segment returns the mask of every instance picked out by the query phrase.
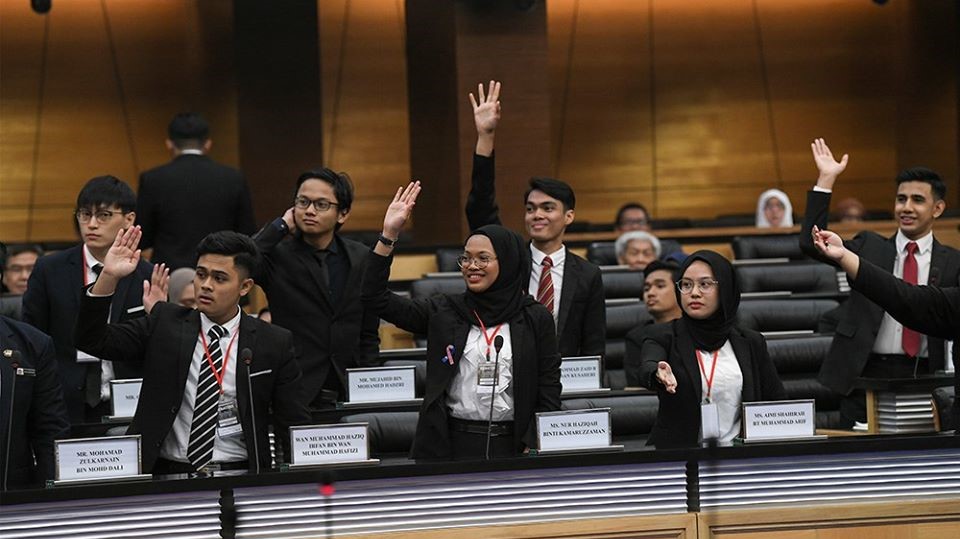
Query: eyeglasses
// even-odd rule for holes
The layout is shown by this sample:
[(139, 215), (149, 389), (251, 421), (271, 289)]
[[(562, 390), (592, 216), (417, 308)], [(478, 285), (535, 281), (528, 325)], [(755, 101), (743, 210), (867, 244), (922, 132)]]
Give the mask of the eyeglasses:
[(710, 293), (719, 284), (718, 281), (711, 279), (702, 279), (699, 281), (695, 281), (687, 279), (683, 279), (675, 283), (682, 294), (689, 294), (693, 292), (694, 287), (698, 287), (701, 293)]
[(487, 256), (473, 257), (469, 257), (466, 255), (459, 255), (457, 259), (458, 266), (462, 269), (464, 269), (474, 265), (479, 269), (485, 269), (491, 261), (497, 260), (497, 258)]
[(97, 222), (101, 224), (105, 224), (111, 220), (113, 216), (118, 214), (122, 215), (126, 213), (122, 211), (100, 210), (94, 212), (84, 209), (75, 211), (75, 216), (78, 222), (82, 223), (86, 223), (95, 217)]
[(296, 207), (300, 209), (307, 209), (312, 204), (315, 210), (319, 212), (326, 212), (334, 206), (338, 206), (340, 205), (323, 199), (313, 200), (303, 196), (296, 197), (294, 202)]

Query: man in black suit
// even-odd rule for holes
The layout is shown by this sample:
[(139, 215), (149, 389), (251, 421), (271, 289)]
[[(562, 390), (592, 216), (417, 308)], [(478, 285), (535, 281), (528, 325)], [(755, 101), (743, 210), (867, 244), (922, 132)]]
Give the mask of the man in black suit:
[[(911, 377), (915, 372), (931, 372), (944, 367), (945, 345), (942, 339), (925, 336), (903, 326), (874, 302), (859, 292), (854, 290), (838, 311), (838, 321), (830, 351), (821, 368), (819, 379), (825, 386), (845, 396), (841, 403), (841, 414), (846, 427), (867, 420), (863, 391), (852, 389), (857, 377), (889, 378)], [(960, 252), (939, 243), (933, 236), (933, 223), (945, 209), (946, 188), (938, 175), (929, 169), (913, 168), (902, 171), (897, 178), (898, 186), (894, 212), (899, 223), (899, 231), (889, 239), (872, 232), (863, 232), (844, 244), (846, 248), (898, 277), (917, 284), (957, 285), (960, 272)], [(814, 228), (824, 229), (827, 224), (832, 187), (847, 165), (848, 155), (837, 162), (822, 138), (811, 144), (820, 175), (815, 188), (809, 192), (800, 245), (805, 254), (836, 266), (835, 261), (819, 252), (814, 245), (811, 233)]]
[[(0, 315), (0, 445), (0, 475), (3, 489), (31, 486), (37, 486), (45, 480), (54, 478), (55, 469), (54, 452), (54, 440), (66, 437), (70, 429), (58, 376), (54, 346), (50, 337), (24, 323)], [(9, 448), (5, 440), (10, 440)]]
[[(599, 267), (570, 252), (563, 244), (563, 236), (566, 229), (574, 220), (575, 194), (565, 182), (549, 178), (532, 178), (524, 198), (526, 208), (524, 222), (530, 239), (531, 270), (529, 293), (553, 312), (556, 323), (561, 356), (601, 355), (605, 352), (606, 316), (603, 286)], [(500, 118), (500, 83), (491, 81), (487, 94), (479, 85), (479, 101), (470, 93), (478, 137), (473, 163), (472, 184), (466, 206), (466, 214), (472, 230), (488, 224), (501, 224), (495, 196), (495, 176), (494, 145), (495, 131)]]
[(197, 113), (179, 113), (169, 124), (166, 145), (175, 157), (171, 162), (144, 172), (140, 178), (137, 206), (137, 222), (143, 229), (142, 249), (152, 249), (148, 256), (154, 263), (164, 263), (172, 270), (182, 267), (193, 267), (195, 260), (195, 247), (202, 238), (215, 231), (230, 230), (252, 235), (256, 228), (248, 185), (240, 171), (217, 163), (207, 156), (212, 145), (207, 122)]
[[(196, 310), (160, 301), (146, 318), (118, 324), (106, 324), (104, 315), (119, 281), (134, 271), (138, 257), (139, 226), (118, 235), (104, 262), (103, 274), (83, 296), (75, 338), (80, 349), (117, 362), (131, 362), (143, 365), (144, 375), (138, 408), (128, 432), (142, 435), (142, 461), (145, 471), (156, 473), (186, 473), (203, 470), (240, 469), (255, 471), (271, 466), (267, 422), (272, 417), (276, 439), (289, 457), (289, 426), (309, 422), (305, 407), (299, 402), (300, 376), (290, 332), (245, 315), (237, 303), (254, 286), (253, 275), (261, 258), (251, 238), (231, 231), (213, 233), (202, 240), (196, 249), (199, 256), (194, 284), (197, 300)], [(154, 278), (147, 294), (158, 300), (166, 295), (166, 280)]]
[(349, 216), (354, 194), (351, 181), (345, 173), (321, 168), (305, 172), (297, 178), (294, 205), (254, 237), (265, 259), (257, 280), (268, 298), (273, 323), (292, 330), (304, 379), (304, 403), (316, 407), (327, 407), (345, 398), (346, 368), (379, 366), (379, 317), (363, 308), (360, 296), (360, 284), (370, 247), (342, 237), (337, 232)]
[[(75, 212), (83, 243), (39, 259), (29, 279), (27, 290), (23, 297), (23, 320), (52, 337), (56, 348), (59, 374), (71, 423), (100, 423), (103, 416), (109, 414), (109, 380), (114, 379), (140, 378), (140, 370), (133, 366), (112, 364), (78, 351), (74, 346), (73, 331), (77, 319), (83, 287), (95, 281), (105, 256), (118, 232), (131, 227), (135, 220), (136, 195), (128, 185), (111, 175), (92, 178), (80, 191)], [(104, 321), (118, 322), (144, 316), (143, 281), (151, 278), (153, 265), (141, 260), (132, 274), (120, 282), (110, 309), (104, 316)]]

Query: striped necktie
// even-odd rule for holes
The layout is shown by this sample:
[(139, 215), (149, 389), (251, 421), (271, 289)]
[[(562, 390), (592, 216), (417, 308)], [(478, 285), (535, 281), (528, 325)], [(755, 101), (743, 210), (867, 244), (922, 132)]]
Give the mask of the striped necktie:
[(208, 332), (209, 342), (207, 349), (209, 356), (213, 363), (213, 370), (204, 356), (198, 378), (191, 430), (188, 445), (187, 458), (198, 470), (209, 464), (212, 460), (216, 433), (220, 387), (214, 372), (220, 373), (223, 367), (223, 356), (220, 346), (220, 339), (226, 334), (226, 330), (218, 325), (213, 325)]
[(544, 305), (553, 316), (554, 310), (554, 288), (551, 270), (553, 266), (553, 261), (549, 256), (545, 256), (542, 262), (542, 270), (539, 282), (536, 300)]

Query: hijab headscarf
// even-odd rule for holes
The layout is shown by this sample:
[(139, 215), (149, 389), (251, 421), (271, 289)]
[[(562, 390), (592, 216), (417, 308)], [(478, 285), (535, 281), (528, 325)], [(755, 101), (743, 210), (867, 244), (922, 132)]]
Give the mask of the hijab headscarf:
[(535, 301), (525, 292), (530, 273), (529, 256), (524, 256), (527, 245), (519, 235), (499, 225), (486, 225), (471, 232), (470, 236), (479, 235), (487, 237), (493, 246), (499, 267), (499, 274), (489, 288), (479, 293), (466, 290), (464, 294), (451, 298), (455, 309), (474, 325), (479, 325), (477, 314), (486, 326), (494, 326), (507, 321), (515, 315), (526, 305)]
[(183, 291), (187, 286), (191, 286), (196, 272), (193, 268), (184, 267), (186, 268), (179, 268), (170, 273), (170, 278), (168, 287), (169, 299), (171, 303), (179, 304)]
[[(736, 322), (741, 292), (739, 283), (732, 264), (723, 256), (711, 250), (700, 250), (690, 255), (680, 269), (681, 278), (692, 263), (699, 260), (706, 263), (710, 266), (717, 281), (718, 308), (709, 318), (700, 320), (692, 318), (683, 309), (679, 323), (685, 326), (698, 349), (710, 351), (716, 350), (723, 346)], [(679, 288), (676, 292), (678, 304), (683, 305)]]
[(792, 205), (788, 196), (785, 192), (777, 189), (769, 189), (761, 194), (758, 201), (756, 216), (756, 226), (759, 228), (771, 228), (772, 226), (764, 214), (764, 210), (767, 200), (771, 198), (776, 198), (784, 205), (784, 217), (779, 227), (790, 227), (794, 226)]

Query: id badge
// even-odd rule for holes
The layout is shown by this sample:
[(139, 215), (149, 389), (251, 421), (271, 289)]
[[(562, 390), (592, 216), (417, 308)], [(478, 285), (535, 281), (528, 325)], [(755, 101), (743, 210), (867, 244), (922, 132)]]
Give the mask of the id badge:
[(498, 384), (498, 369), (496, 364), (492, 362), (481, 362), (478, 366), (478, 392), (483, 393), (492, 393), (493, 389)]
[(76, 361), (80, 364), (86, 364), (99, 363), (101, 360), (98, 358), (84, 352), (77, 350)]
[(719, 413), (716, 403), (712, 402), (701, 403), (701, 440), (713, 440), (720, 438), (719, 417)]
[(218, 436), (222, 438), (238, 436), (242, 433), (242, 426), (239, 421), (239, 416), (237, 404), (234, 399), (229, 401), (221, 401), (218, 406), (218, 429), (217, 427)]

